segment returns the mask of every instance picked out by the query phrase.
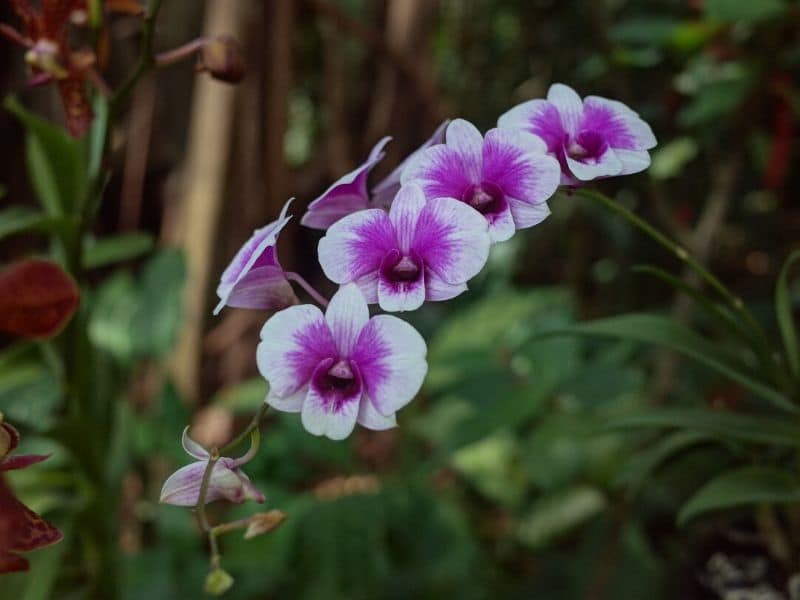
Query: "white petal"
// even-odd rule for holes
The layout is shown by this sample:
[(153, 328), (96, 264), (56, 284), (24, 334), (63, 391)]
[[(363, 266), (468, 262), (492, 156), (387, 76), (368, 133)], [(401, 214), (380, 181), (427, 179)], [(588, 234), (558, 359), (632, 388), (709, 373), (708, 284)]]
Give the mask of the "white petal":
[(419, 277), (416, 281), (404, 282), (387, 281), (384, 277), (378, 276), (378, 301), (379, 305), (384, 311), (391, 312), (413, 311), (419, 308), (424, 302), (426, 295), (424, 277)]
[(609, 148), (603, 154), (597, 162), (585, 162), (574, 159), (567, 155), (567, 164), (572, 174), (578, 179), (582, 181), (589, 181), (594, 179), (618, 175), (621, 173), (623, 166), (613, 150)]
[(419, 216), (426, 203), (425, 195), (418, 185), (411, 183), (402, 187), (395, 198), (390, 209), (389, 216), (399, 248), (404, 254), (408, 252), (415, 233)]
[(265, 399), (265, 402), (279, 411), (295, 413), (301, 411), (305, 399), (308, 392), (308, 386), (304, 386), (294, 393), (283, 397), (279, 397), (271, 393), (269, 393)]
[(367, 396), (363, 396), (360, 405), (357, 422), (368, 429), (379, 431), (393, 428), (397, 426), (396, 417), (394, 413), (387, 416), (382, 415), (373, 405)]
[(448, 126), (446, 132), (446, 145), (456, 150), (463, 159), (467, 177), (473, 181), (479, 181), (481, 170), (481, 155), (483, 143), (483, 137), (478, 129), (471, 123), (463, 119), (455, 119)]
[(208, 451), (201, 445), (190, 438), (189, 433), (190, 426), (186, 426), (182, 435), (182, 445), (184, 450), (191, 456), (199, 460), (207, 459), (209, 455)]
[(618, 174), (625, 175), (641, 172), (645, 170), (651, 165), (651, 159), (647, 150), (630, 150), (614, 149), (614, 153), (622, 164), (622, 171)]
[(426, 299), (429, 301), (442, 301), (449, 300), (459, 295), (468, 289), (466, 283), (452, 284), (446, 282), (434, 273), (430, 272), (426, 274), (425, 287), (426, 285)]
[(550, 210), (548, 204), (544, 202), (537, 204), (530, 204), (514, 198), (508, 198), (510, 209), (517, 229), (522, 229), (532, 227), (539, 224), (550, 215)]
[(353, 430), (358, 416), (360, 403), (358, 399), (352, 400), (339, 407), (338, 411), (333, 409), (332, 405), (326, 402), (325, 398), (319, 395), (314, 386), (311, 386), (303, 406), (301, 416), (302, 423), (305, 429), (314, 435), (327, 437), (333, 440), (342, 440), (349, 436)]
[(287, 308), (275, 314), (266, 322), (261, 331), (261, 341), (257, 348), (256, 358), (259, 371), (269, 382), (271, 395), (285, 397), (293, 394), (308, 383), (316, 367), (321, 360), (337, 354), (330, 330), (320, 310), (312, 305), (300, 305)]
[(369, 311), (363, 295), (355, 283), (341, 286), (331, 300), (326, 311), (325, 318), (341, 357), (348, 357), (354, 347), (360, 333), (369, 320)]
[(356, 351), (352, 359), (358, 366), (366, 388), (366, 395), (371, 398), (374, 406), (383, 416), (389, 416), (410, 402), (418, 393), (427, 371), (427, 363), (425, 357), (427, 349), (424, 339), (412, 326), (398, 318), (390, 315), (379, 315), (372, 318), (361, 334)]
[(561, 116), (564, 129), (571, 137), (576, 135), (581, 116), (583, 109), (583, 103), (579, 95), (571, 87), (557, 83), (550, 86), (548, 92), (547, 99), (556, 106)]

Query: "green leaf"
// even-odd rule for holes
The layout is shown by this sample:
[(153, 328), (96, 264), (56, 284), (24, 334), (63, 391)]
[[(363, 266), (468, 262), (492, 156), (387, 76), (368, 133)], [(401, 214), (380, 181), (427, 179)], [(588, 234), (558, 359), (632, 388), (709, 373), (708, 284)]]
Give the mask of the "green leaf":
[(13, 235), (30, 232), (46, 232), (59, 230), (65, 226), (65, 220), (51, 216), (45, 213), (20, 206), (13, 206), (0, 211), (0, 239)]
[(71, 137), (61, 128), (31, 113), (13, 97), (8, 97), (4, 106), (21, 121), (26, 130), (26, 157), (32, 183), (40, 202), (47, 213), (52, 216), (69, 213), (83, 201), (87, 186), (84, 142)]
[(664, 437), (650, 447), (635, 454), (628, 464), (623, 467), (616, 480), (617, 484), (630, 486), (634, 491), (639, 489), (649, 476), (664, 463), (672, 457), (690, 447), (707, 442), (712, 439), (707, 432), (685, 431), (680, 431)]
[(658, 345), (671, 349), (705, 366), (722, 374), (746, 388), (759, 397), (787, 411), (798, 412), (798, 408), (786, 397), (776, 390), (747, 373), (743, 367), (733, 360), (725, 348), (702, 337), (668, 318), (656, 315), (640, 313), (633, 313), (584, 323), (554, 332), (548, 332), (542, 335), (567, 334), (606, 337), (631, 340)]
[(678, 516), (678, 523), (682, 525), (695, 516), (709, 511), (753, 504), (800, 503), (800, 481), (792, 473), (772, 467), (746, 467), (724, 473), (706, 484), (691, 497), (682, 507)]
[(88, 172), (90, 180), (95, 180), (98, 176), (102, 167), (102, 160), (105, 148), (109, 119), (109, 104), (101, 94), (97, 94), (94, 99), (93, 104), (94, 117), (89, 134), (89, 149)]
[(96, 268), (135, 258), (148, 252), (154, 247), (154, 238), (150, 233), (136, 232), (98, 240), (92, 245), (84, 249), (84, 263), (87, 268)]
[(596, 489), (588, 486), (578, 486), (545, 497), (538, 501), (530, 512), (522, 517), (518, 526), (517, 535), (521, 542), (533, 548), (540, 548), (546, 545), (554, 538), (569, 531), (602, 511), (606, 506), (606, 500), (602, 493)]
[(697, 156), (698, 152), (698, 146), (695, 140), (689, 137), (682, 137), (673, 140), (653, 152), (652, 163), (648, 172), (654, 179), (661, 180), (669, 179), (678, 175), (683, 168)]
[(60, 385), (54, 376), (38, 363), (31, 361), (26, 361), (0, 371), (0, 409), (6, 416), (9, 421), (28, 426), (36, 430), (45, 430), (54, 424), (57, 410), (61, 402), (62, 396)]
[(705, 15), (708, 19), (728, 23), (744, 22), (752, 24), (779, 16), (787, 10), (788, 6), (783, 0), (760, 0), (754, 1), (732, 0), (705, 0), (703, 6)]
[(651, 427), (656, 428), (677, 428), (703, 432), (720, 438), (773, 446), (778, 445), (794, 447), (800, 447), (800, 427), (791, 420), (695, 408), (652, 408), (638, 412), (630, 412), (607, 418), (602, 424), (603, 429), (641, 428)]
[(800, 259), (800, 250), (791, 253), (783, 265), (778, 279), (775, 296), (776, 314), (791, 370), (795, 377), (800, 377), (800, 351), (798, 347), (797, 331), (792, 318), (792, 301), (789, 288), (789, 275), (793, 264)]

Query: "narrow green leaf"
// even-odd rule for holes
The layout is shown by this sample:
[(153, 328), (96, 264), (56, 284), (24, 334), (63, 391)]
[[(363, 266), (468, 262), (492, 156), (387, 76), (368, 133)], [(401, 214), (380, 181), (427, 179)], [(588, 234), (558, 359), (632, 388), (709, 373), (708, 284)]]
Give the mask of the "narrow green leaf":
[(71, 137), (61, 128), (30, 112), (12, 97), (8, 97), (4, 106), (21, 121), (26, 130), (26, 158), (31, 180), (40, 203), (49, 215), (59, 215), (69, 212), (82, 202), (87, 186), (84, 142)]
[(682, 507), (678, 516), (678, 522), (681, 526), (693, 517), (709, 511), (753, 504), (795, 503), (800, 502), (800, 481), (791, 473), (780, 469), (769, 467), (746, 467), (724, 473), (713, 479), (698, 490)]
[(140, 232), (136, 232), (98, 240), (91, 246), (84, 249), (84, 263), (87, 268), (95, 268), (135, 258), (148, 252), (154, 247), (154, 239), (151, 234)]
[(548, 335), (569, 334), (604, 337), (631, 340), (663, 346), (675, 351), (722, 374), (746, 388), (759, 397), (782, 409), (795, 413), (799, 410), (789, 399), (775, 389), (747, 373), (743, 365), (738, 364), (724, 348), (665, 317), (641, 313), (633, 313), (584, 323), (567, 328), (543, 334)]
[(651, 408), (643, 411), (631, 412), (607, 418), (601, 425), (605, 429), (640, 428), (676, 428), (703, 432), (720, 438), (760, 444), (800, 447), (800, 427), (788, 419), (734, 413), (697, 408)]
[(522, 516), (518, 526), (517, 535), (521, 542), (529, 547), (540, 548), (548, 544), (552, 539), (569, 531), (604, 510), (607, 504), (607, 500), (600, 491), (592, 487), (586, 486), (577, 486), (544, 497), (537, 502), (529, 513)]
[(94, 181), (98, 176), (102, 167), (102, 160), (105, 148), (109, 119), (109, 106), (107, 101), (99, 94), (94, 97), (93, 105), (94, 117), (89, 135), (89, 154), (88, 169), (89, 179)]
[(18, 234), (30, 232), (41, 232), (54, 231), (64, 227), (66, 223), (63, 219), (51, 216), (45, 213), (24, 207), (20, 206), (13, 206), (0, 211), (0, 239)]
[(800, 351), (798, 347), (797, 331), (792, 318), (792, 301), (789, 288), (789, 275), (793, 264), (800, 259), (800, 249), (791, 254), (784, 263), (779, 275), (775, 294), (776, 314), (791, 370), (795, 377), (800, 377)]

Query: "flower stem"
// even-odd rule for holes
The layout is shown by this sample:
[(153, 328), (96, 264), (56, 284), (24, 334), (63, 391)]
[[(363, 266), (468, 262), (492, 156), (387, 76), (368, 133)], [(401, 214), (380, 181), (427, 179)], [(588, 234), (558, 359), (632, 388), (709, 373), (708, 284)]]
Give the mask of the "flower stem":
[(209, 459), (203, 474), (196, 507), (197, 512), (201, 527), (203, 531), (208, 534), (211, 551), (211, 562), (212, 568), (219, 566), (219, 551), (216, 536), (209, 524), (205, 506), (211, 477), (214, 468), (217, 462), (220, 458), (220, 453), (216, 448), (212, 448), (209, 454)]
[(200, 37), (176, 48), (160, 53), (155, 56), (155, 65), (160, 68), (174, 64), (190, 57), (203, 47), (209, 41), (204, 37)]
[(248, 426), (233, 440), (223, 447), (220, 451), (222, 454), (226, 454), (234, 449), (248, 437), (251, 433), (259, 428), (262, 421), (269, 409), (269, 405), (263, 402)]
[(321, 294), (304, 278), (296, 272), (287, 272), (285, 274), (288, 279), (297, 283), (319, 304), (325, 309), (328, 305), (328, 300)]

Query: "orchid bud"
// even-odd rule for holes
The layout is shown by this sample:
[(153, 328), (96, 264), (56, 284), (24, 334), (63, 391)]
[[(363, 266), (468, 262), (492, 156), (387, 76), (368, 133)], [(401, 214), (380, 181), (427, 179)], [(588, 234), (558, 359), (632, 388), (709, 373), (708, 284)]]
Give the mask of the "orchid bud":
[(222, 34), (208, 41), (202, 48), (199, 69), (207, 72), (215, 79), (229, 83), (238, 83), (243, 78), (246, 68), (241, 47), (238, 41), (233, 36)]
[(230, 589), (234, 583), (233, 577), (221, 568), (217, 567), (208, 573), (205, 582), (205, 591), (209, 594), (215, 596), (220, 596)]
[(244, 535), (244, 539), (250, 539), (270, 532), (276, 529), (284, 523), (288, 516), (283, 511), (277, 510), (271, 510), (263, 513), (258, 513), (250, 517), (248, 526)]
[[(187, 453), (198, 461), (180, 468), (165, 481), (160, 496), (160, 503), (189, 507), (196, 506), (199, 500), (202, 483), (210, 457), (208, 451), (189, 437), (187, 431), (184, 431), (182, 444)], [(235, 503), (241, 503), (247, 500), (252, 500), (259, 503), (265, 502), (265, 495), (257, 489), (240, 467), (245, 462), (241, 459), (222, 457), (214, 465), (209, 480), (205, 498), (205, 504), (223, 498)]]

